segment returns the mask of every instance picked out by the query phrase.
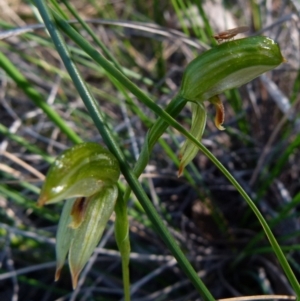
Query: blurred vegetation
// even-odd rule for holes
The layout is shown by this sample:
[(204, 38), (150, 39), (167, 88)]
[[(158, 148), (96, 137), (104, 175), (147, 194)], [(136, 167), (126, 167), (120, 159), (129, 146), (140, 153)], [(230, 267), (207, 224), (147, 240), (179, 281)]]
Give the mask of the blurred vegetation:
[[(299, 146), (300, 142), (298, 113), (300, 77), (299, 68), (299, 21), (300, 9), (296, 1), (156, 1), (124, 1), (74, 1), (70, 2), (110, 52), (127, 76), (152, 97), (160, 107), (165, 107), (178, 90), (184, 68), (194, 57), (213, 46), (212, 33), (243, 25), (251, 27), (248, 35), (260, 34), (268, 36), (279, 43), (287, 63), (237, 90), (230, 91), (223, 96), (226, 112), (225, 131), (218, 131), (213, 124), (214, 108), (208, 107), (209, 114), (203, 142), (232, 174), (254, 200), (271, 227), (298, 279), (300, 279), (299, 252), (299, 221), (300, 183)], [(61, 205), (38, 208), (36, 202), (42, 182), (51, 162), (61, 152), (80, 140), (103, 142), (75, 89), (56, 52), (33, 3), (18, 1), (0, 1), (1, 55), (9, 59), (17, 71), (14, 78), (0, 70), (0, 136), (0, 247), (1, 253), (0, 300), (122, 300), (122, 285), (121, 262), (113, 234), (114, 215), (95, 254), (86, 269), (78, 289), (73, 293), (68, 269), (63, 269), (60, 282), (54, 283), (55, 259), (54, 248), (56, 231)], [(184, 137), (174, 129), (169, 128), (152, 152), (148, 167), (140, 179), (145, 190), (181, 247), (215, 298), (269, 294), (294, 294), (279, 265), (257, 219), (241, 197), (212, 163), (201, 152), (188, 167), (184, 177), (177, 178), (177, 154)], [(198, 293), (180, 269), (155, 231), (137, 200), (132, 196), (129, 203), (131, 248), (131, 268), (132, 300), (200, 300)], [(123, 150), (130, 165), (134, 164), (144, 143), (147, 130), (156, 118), (155, 114), (127, 91), (107, 79), (107, 74), (71, 41), (67, 39), (74, 60), (104, 112), (106, 120)], [(187, 106), (176, 120), (189, 128), (191, 113)], [(71, 25), (97, 49), (101, 51), (77, 21)], [(59, 6), (71, 21), (75, 18), (61, 2)], [(22, 79), (26, 84), (16, 86)]]

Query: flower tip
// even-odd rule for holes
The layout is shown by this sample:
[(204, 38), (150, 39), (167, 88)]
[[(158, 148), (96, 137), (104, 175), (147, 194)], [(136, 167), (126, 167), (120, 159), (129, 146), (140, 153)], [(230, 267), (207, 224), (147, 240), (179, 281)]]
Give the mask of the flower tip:
[(75, 290), (77, 286), (78, 282), (78, 279), (80, 271), (79, 272), (75, 274), (73, 272), (72, 275), (72, 284), (73, 290)]
[(59, 280), (61, 274), (62, 266), (56, 268), (55, 277), (55, 282)]
[(71, 255), (72, 256), (69, 252), (69, 264), (71, 276), (72, 282), (72, 286), (74, 290), (77, 288), (79, 276), (82, 270), (85, 265), (86, 261), (84, 264), (78, 262), (74, 262), (75, 258), (71, 259)]
[(183, 172), (184, 168), (183, 164), (180, 164), (179, 169), (177, 174), (178, 178), (181, 177), (181, 176)]

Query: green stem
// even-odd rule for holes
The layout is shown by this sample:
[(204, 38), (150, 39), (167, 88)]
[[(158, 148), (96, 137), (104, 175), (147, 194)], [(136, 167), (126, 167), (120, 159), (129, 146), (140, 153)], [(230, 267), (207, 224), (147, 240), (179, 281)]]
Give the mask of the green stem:
[(127, 208), (127, 203), (124, 199), (120, 188), (119, 190), (119, 195), (116, 203), (115, 210), (116, 215), (115, 226), (115, 236), (118, 247), (121, 255), (122, 261), (122, 269), (123, 279), (124, 295), (125, 301), (130, 301), (130, 277), (129, 272), (130, 250), (129, 227)]
[[(155, 123), (150, 129), (147, 135), (147, 137), (142, 150), (139, 158), (134, 168), (134, 172), (137, 177), (142, 173), (146, 166), (149, 161), (149, 155), (158, 139), (165, 131), (169, 125), (163, 118), (159, 118)], [(176, 95), (169, 104), (164, 111), (174, 118), (176, 118), (187, 103), (187, 100), (180, 95)]]

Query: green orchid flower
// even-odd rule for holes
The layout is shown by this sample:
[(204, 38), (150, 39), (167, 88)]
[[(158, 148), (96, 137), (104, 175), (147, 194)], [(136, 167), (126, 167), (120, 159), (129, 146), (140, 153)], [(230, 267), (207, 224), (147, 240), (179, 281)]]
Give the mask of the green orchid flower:
[[(206, 100), (210, 101), (216, 108), (215, 126), (220, 130), (224, 130), (223, 124), (225, 117), (223, 105), (218, 95), (223, 92), (230, 89), (239, 87), (247, 83), (263, 73), (273, 69), (285, 61), (281, 53), (279, 46), (272, 39), (261, 36), (258, 36), (226, 42), (221, 44), (205, 52), (188, 64), (184, 74), (179, 94), (188, 101), (192, 102), (192, 119), (191, 132), (196, 138), (200, 140), (204, 131), (206, 120), (206, 111), (203, 102)], [(178, 174), (180, 176), (188, 163), (194, 158), (199, 149), (190, 141), (186, 140), (180, 150), (180, 155), (181, 161)]]
[(58, 280), (67, 255), (71, 272), (73, 288), (77, 286), (78, 278), (81, 271), (89, 259), (100, 240), (106, 225), (114, 209), (118, 195), (117, 182), (120, 174), (120, 170), (118, 162), (114, 156), (107, 150), (96, 143), (89, 142), (76, 145), (65, 151), (55, 160), (48, 173), (38, 201), (39, 206), (59, 202), (65, 199), (74, 198), (65, 202), (58, 227), (57, 235), (56, 250), (57, 264), (55, 276), (55, 280)]

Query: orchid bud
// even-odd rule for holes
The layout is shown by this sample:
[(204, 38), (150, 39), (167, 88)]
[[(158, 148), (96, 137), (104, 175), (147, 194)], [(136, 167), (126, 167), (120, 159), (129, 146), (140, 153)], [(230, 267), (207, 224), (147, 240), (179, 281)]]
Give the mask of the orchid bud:
[[(279, 46), (272, 39), (261, 36), (256, 36), (223, 43), (205, 52), (189, 63), (184, 73), (180, 91), (180, 95), (187, 100), (199, 105), (192, 105), (192, 119), (191, 132), (197, 139), (201, 139), (205, 127), (206, 115), (205, 110), (202, 104), (204, 100), (209, 100), (216, 108), (216, 112), (215, 123), (218, 129), (224, 130), (223, 123), (225, 117), (223, 105), (218, 95), (227, 90), (238, 87), (250, 81), (265, 72), (273, 69), (285, 61), (281, 53)], [(179, 176), (181, 175), (186, 165), (194, 158), (197, 153), (197, 148), (193, 143), (188, 140), (184, 144), (180, 151), (181, 163), (179, 169)]]
[(48, 173), (39, 198), (38, 204), (41, 205), (58, 202), (68, 198), (78, 198), (66, 201), (64, 205), (59, 224), (57, 234), (56, 250), (57, 264), (55, 280), (58, 280), (67, 255), (67, 253), (72, 277), (73, 288), (77, 287), (78, 276), (88, 260), (100, 240), (106, 225), (114, 209), (118, 194), (117, 183), (120, 174), (120, 170), (118, 162), (114, 156), (107, 150), (96, 143), (89, 142), (76, 145), (65, 151), (55, 160)]

